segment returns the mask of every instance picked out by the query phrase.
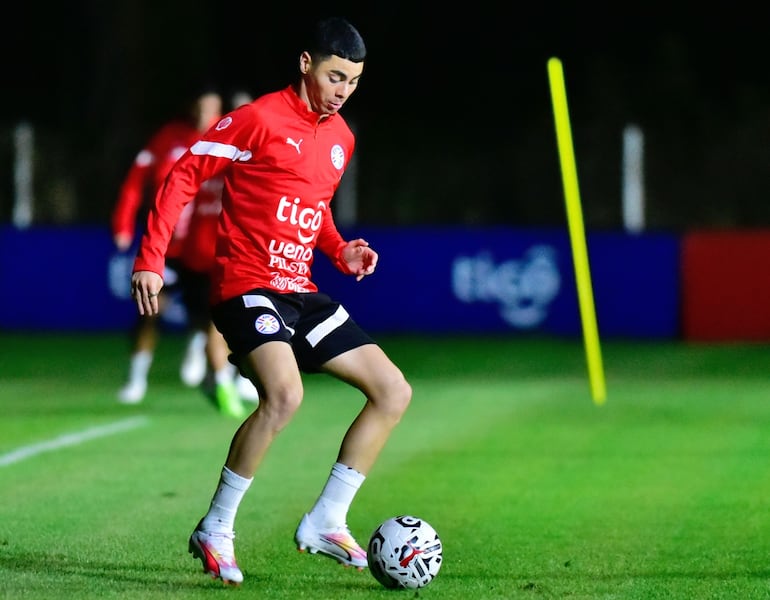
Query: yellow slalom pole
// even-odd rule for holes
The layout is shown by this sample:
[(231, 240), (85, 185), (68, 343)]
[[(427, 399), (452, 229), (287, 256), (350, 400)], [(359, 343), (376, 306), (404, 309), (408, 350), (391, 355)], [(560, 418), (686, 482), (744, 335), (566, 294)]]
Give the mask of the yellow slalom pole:
[(569, 118), (562, 63), (558, 58), (551, 57), (547, 64), (551, 93), (567, 214), (579, 303), (592, 397), (595, 404), (602, 405), (606, 398), (606, 390), (593, 296), (591, 278), (585, 236), (578, 182)]

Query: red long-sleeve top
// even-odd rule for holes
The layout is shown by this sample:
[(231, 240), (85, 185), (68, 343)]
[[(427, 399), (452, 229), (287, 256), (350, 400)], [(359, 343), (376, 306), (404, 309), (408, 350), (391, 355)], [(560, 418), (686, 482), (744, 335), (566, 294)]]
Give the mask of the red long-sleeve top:
[(268, 94), (228, 114), (208, 131), (175, 164), (157, 195), (134, 265), (134, 271), (148, 270), (162, 275), (165, 254), (179, 215), (194, 197), (202, 182), (219, 176), (223, 178), (222, 210), (218, 221), (215, 265), (212, 272), (212, 302), (216, 303), (261, 286), (280, 292), (315, 292), (317, 287), (310, 277), (314, 249), (319, 247), (343, 273), (350, 273), (340, 254), (346, 244), (334, 224), (330, 203), (352, 155), (355, 143), (353, 133), (339, 113), (320, 119), (290, 87)]

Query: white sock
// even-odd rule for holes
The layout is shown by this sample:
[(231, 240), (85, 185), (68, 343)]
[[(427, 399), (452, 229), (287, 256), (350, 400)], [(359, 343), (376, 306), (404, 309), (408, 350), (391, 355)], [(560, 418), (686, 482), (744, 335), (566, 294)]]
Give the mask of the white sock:
[(217, 490), (214, 495), (208, 512), (202, 521), (201, 528), (205, 531), (215, 533), (231, 533), (234, 527), (234, 523), (239, 504), (250, 486), (253, 478), (245, 478), (238, 475), (225, 466), (222, 470)]
[(234, 373), (234, 366), (225, 366), (214, 373), (215, 382), (220, 385), (223, 384), (228, 384), (233, 381)]
[(207, 336), (206, 332), (202, 331), (196, 331), (191, 337), (188, 343), (187, 350), (188, 355), (192, 354), (196, 354), (204, 352), (207, 341)]
[(131, 357), (129, 371), (129, 380), (132, 382), (146, 382), (149, 370), (153, 360), (153, 352), (146, 350), (145, 350), (134, 353)]
[(311, 520), (316, 526), (324, 528), (341, 527), (346, 525), (347, 515), (350, 506), (355, 496), (365, 479), (364, 475), (357, 471), (340, 463), (334, 463), (330, 475), (322, 492), (309, 514)]

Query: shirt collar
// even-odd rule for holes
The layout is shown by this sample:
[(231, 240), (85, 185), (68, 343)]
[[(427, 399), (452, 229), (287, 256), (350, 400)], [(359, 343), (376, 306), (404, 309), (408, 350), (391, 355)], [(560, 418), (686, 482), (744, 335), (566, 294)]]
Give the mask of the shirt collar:
[(321, 123), (330, 122), (337, 114), (329, 115), (321, 120), (321, 114), (315, 112), (308, 108), (307, 104), (300, 97), (296, 91), (294, 85), (290, 85), (283, 89), (283, 94), (286, 100), (289, 104), (302, 119), (314, 125)]

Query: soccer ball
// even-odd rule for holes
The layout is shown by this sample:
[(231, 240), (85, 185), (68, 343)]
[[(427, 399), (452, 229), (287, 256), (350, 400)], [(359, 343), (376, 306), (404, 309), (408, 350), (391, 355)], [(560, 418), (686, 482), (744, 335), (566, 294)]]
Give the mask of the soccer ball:
[(368, 544), (367, 557), (369, 568), (376, 580), (387, 588), (421, 588), (427, 586), (437, 575), (442, 563), (442, 542), (433, 527), (426, 521), (415, 516), (403, 515), (388, 519), (378, 526), (371, 536)]

